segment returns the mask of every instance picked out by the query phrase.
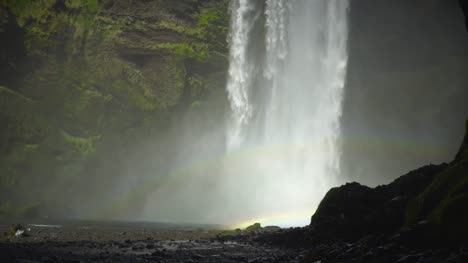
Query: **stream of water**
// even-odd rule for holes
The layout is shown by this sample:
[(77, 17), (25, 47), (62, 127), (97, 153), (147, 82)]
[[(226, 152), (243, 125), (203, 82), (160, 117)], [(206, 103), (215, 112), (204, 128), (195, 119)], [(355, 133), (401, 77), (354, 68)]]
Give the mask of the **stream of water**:
[(263, 1), (233, 0), (231, 8), (230, 49), (230, 63), (227, 87), (231, 112), (228, 123), (226, 139), (228, 155), (233, 156), (225, 165), (226, 173), (230, 174), (228, 182), (230, 186), (237, 184), (242, 187), (242, 191), (231, 194), (231, 199), (245, 204), (245, 210), (253, 216), (271, 218), (272, 224), (278, 221), (294, 224), (307, 224), (313, 211), (327, 190), (339, 181), (340, 163), (340, 120), (347, 65), (347, 22), (348, 0), (269, 0)]

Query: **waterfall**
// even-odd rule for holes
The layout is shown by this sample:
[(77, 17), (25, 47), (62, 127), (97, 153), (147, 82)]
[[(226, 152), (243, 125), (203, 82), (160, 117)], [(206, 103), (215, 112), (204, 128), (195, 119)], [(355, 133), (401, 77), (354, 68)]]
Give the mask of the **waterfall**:
[(227, 156), (237, 156), (225, 165), (231, 176), (230, 185), (236, 184), (242, 187), (242, 193), (231, 194), (236, 201), (243, 204), (247, 213), (253, 216), (271, 216), (273, 211), (294, 214), (305, 212), (309, 215), (300, 222), (305, 224), (327, 190), (338, 182), (340, 154), (339, 129), (347, 61), (347, 0), (268, 0), (262, 1), (232, 0), (231, 6), (230, 51), (230, 62), (227, 86), (231, 112), (227, 127)]
[(230, 148), (240, 144), (243, 129), (251, 117), (252, 113), (252, 107), (249, 101), (249, 95), (252, 82), (252, 65), (248, 63), (247, 55), (247, 49), (249, 38), (249, 33), (251, 29), (251, 24), (247, 18), (254, 9), (253, 1), (245, 0), (233, 1), (231, 6), (232, 14), (231, 22), (232, 26), (231, 30), (230, 47), (230, 57), (229, 78), (227, 88), (233, 116), (231, 125), (228, 137), (228, 147)]

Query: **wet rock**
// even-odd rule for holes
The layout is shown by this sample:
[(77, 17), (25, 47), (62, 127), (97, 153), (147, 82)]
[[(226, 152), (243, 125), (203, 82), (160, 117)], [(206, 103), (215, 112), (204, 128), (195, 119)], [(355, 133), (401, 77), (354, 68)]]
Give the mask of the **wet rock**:
[(116, 246), (121, 249), (130, 247), (130, 243), (122, 242), (124, 243), (120, 243)]
[(40, 261), (25, 259), (16, 259), (16, 262), (19, 263), (40, 263)]
[(261, 231), (264, 232), (273, 232), (280, 231), (281, 229), (280, 227), (276, 226), (266, 226), (262, 228)]
[(205, 258), (206, 257), (199, 254), (195, 254), (191, 257), (194, 259), (200, 260)]
[(17, 230), (14, 235), (16, 237), (23, 237), (25, 233), (25, 230)]
[(421, 252), (420, 254), (408, 255), (402, 257), (396, 262), (401, 263), (417, 262), (423, 255)]
[(396, 231), (405, 224), (406, 209), (408, 202), (431, 183), (432, 179), (440, 172), (447, 167), (447, 163), (441, 165), (429, 165), (411, 172), (397, 179), (389, 185), (372, 188), (356, 183), (350, 183), (330, 190), (326, 195), (320, 204), (316, 212), (312, 217), (310, 227), (316, 239), (338, 239), (355, 240), (372, 233), (390, 233)]
[[(28, 230), (21, 224), (16, 224), (9, 227), (7, 232), (4, 233), (4, 236), (8, 238), (9, 237), (13, 237), (18, 238), (27, 236), (27, 232)], [(30, 229), (29, 230), (30, 232)]]
[(146, 247), (148, 249), (154, 249), (155, 247), (155, 245), (153, 244), (147, 244)]
[(146, 249), (145, 248), (145, 246), (141, 245), (135, 245), (137, 246), (132, 246), (131, 249), (135, 251), (138, 251)]
[(165, 250), (158, 250), (154, 252), (150, 255), (153, 257), (162, 257), (166, 256)]
[(51, 261), (51, 258), (46, 256), (44, 256), (40, 258), (41, 261), (46, 262)]

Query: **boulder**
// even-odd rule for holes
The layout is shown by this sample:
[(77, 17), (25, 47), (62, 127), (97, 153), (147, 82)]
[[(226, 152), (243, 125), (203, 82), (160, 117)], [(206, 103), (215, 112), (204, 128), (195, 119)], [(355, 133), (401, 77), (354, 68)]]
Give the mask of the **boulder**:
[(254, 224), (249, 226), (244, 230), (248, 233), (252, 233), (262, 229), (262, 228), (260, 223), (254, 223)]
[(406, 206), (409, 200), (415, 197), (417, 193), (421, 191), (430, 184), (435, 175), (444, 169), (448, 165), (443, 164), (439, 165), (429, 165), (411, 172), (397, 179), (388, 185), (380, 186), (373, 188), (368, 187), (355, 182), (331, 189), (325, 196), (312, 218), (310, 226), (313, 234), (318, 238), (354, 240), (362, 237), (368, 234), (379, 233), (390, 233), (404, 226)]
[(411, 200), (406, 210), (406, 221), (407, 225), (413, 225), (420, 221), (425, 220), (431, 223), (435, 229), (434, 235), (439, 239), (457, 242), (462, 241), (468, 241), (468, 212), (467, 208), (468, 206), (468, 122), (467, 125), (467, 130), (461, 146), (454, 160), (442, 171), (435, 177), (427, 187)]

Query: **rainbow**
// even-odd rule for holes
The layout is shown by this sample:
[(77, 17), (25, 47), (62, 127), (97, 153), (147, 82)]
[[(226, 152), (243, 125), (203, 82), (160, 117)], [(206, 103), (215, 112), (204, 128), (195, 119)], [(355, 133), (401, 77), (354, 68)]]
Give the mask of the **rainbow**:
[[(317, 146), (318, 140), (309, 142), (302, 144), (293, 143), (285, 144), (263, 145), (255, 145), (242, 148), (224, 155), (211, 155), (201, 160), (190, 162), (168, 174), (161, 176), (154, 176), (142, 181), (138, 186), (124, 193), (109, 206), (97, 208), (92, 212), (92, 218), (112, 218), (122, 214), (130, 206), (136, 202), (141, 202), (147, 196), (161, 187), (175, 187), (180, 184), (183, 184), (187, 177), (199, 174), (203, 174), (211, 168), (218, 167), (222, 162), (229, 161), (227, 162), (249, 159), (255, 156), (261, 156), (265, 159), (269, 159), (273, 160), (280, 157), (290, 149), (294, 149), (300, 147), (310, 149), (319, 149)], [(430, 143), (425, 140), (409, 140), (392, 136), (387, 137), (367, 136), (355, 136), (350, 145), (356, 145), (356, 152), (371, 154), (380, 150), (384, 147), (390, 147), (392, 151), (396, 151), (411, 155), (416, 155), (420, 154), (429, 155), (434, 155), (445, 145)], [(234, 223), (228, 227), (241, 228), (257, 222), (263, 225), (296, 226), (305, 225), (309, 223), (310, 218), (314, 211), (313, 208), (310, 210), (272, 214), (260, 216), (258, 218), (248, 219), (242, 222)]]

